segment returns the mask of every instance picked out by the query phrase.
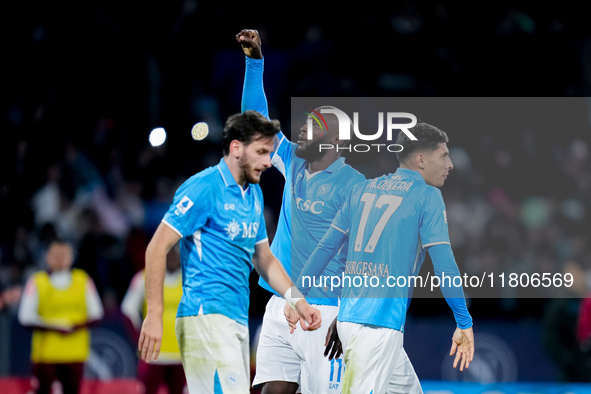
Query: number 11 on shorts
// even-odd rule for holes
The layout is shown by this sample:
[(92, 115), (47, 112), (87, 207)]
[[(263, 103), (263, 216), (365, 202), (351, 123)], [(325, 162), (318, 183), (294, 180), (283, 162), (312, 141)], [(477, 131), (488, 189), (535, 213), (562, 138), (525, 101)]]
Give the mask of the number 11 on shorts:
[(344, 363), (342, 359), (332, 359), (331, 362), (330, 374), (329, 385), (329, 390), (334, 390), (339, 388), (341, 383), (342, 376), (344, 372), (344, 367), (345, 369)]

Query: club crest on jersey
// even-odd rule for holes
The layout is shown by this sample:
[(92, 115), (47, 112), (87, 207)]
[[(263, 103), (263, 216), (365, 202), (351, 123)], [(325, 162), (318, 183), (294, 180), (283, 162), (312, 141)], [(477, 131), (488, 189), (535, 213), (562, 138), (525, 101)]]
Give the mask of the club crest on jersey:
[(257, 199), (257, 202), (256, 200), (254, 204), (255, 206), (255, 211), (257, 215), (260, 215), (262, 211), (260, 202)]
[(175, 214), (179, 215), (184, 214), (194, 205), (193, 201), (187, 196), (184, 196), (176, 206)]
[(319, 195), (323, 195), (328, 193), (331, 189), (331, 185), (329, 184), (324, 184), (320, 186), (319, 186), (317, 190), (317, 192)]

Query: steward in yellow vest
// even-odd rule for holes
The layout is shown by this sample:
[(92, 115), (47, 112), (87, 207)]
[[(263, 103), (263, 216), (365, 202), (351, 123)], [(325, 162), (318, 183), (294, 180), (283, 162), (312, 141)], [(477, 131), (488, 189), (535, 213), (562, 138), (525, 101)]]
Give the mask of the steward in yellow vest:
[(61, 241), (53, 241), (49, 247), (46, 256), (48, 270), (35, 273), (28, 280), (20, 303), (18, 316), (20, 324), (33, 329), (31, 359), (33, 365), (34, 385), (37, 393), (49, 393), (54, 379), (61, 382), (64, 394), (78, 392), (83, 374), (83, 365), (89, 356), (90, 348), (90, 332), (86, 326), (101, 319), (103, 315), (102, 303), (92, 280), (82, 269), (70, 269), (73, 261), (73, 250), (69, 243)]

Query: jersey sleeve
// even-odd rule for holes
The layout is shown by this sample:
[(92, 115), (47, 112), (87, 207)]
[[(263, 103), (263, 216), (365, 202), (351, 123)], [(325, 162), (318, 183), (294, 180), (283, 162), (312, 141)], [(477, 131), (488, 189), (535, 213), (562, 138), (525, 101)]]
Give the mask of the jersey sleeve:
[(428, 247), (440, 244), (447, 244), (451, 245), (449, 238), (448, 227), (445, 206), (441, 192), (435, 188), (426, 197), (421, 214), (420, 223), (420, 230), (419, 228), (423, 248), (428, 248)]
[(259, 191), (258, 195), (261, 206), (261, 211), (259, 225), (259, 229), (257, 233), (256, 240), (256, 244), (262, 243), (263, 242), (268, 241), (268, 235), (267, 233), (265, 217), (264, 218), (265, 212), (264, 206), (263, 195), (261, 190), (259, 187)]
[(352, 206), (351, 200), (355, 194), (352, 189), (350, 189), (339, 210), (335, 216), (330, 226), (345, 234), (348, 236), (349, 232), (350, 224), (350, 209)]
[(348, 234), (332, 224), (310, 256), (296, 282), (298, 289), (306, 296), (311, 289), (309, 284), (315, 282), (312, 278), (321, 276), (333, 257), (345, 243), (348, 238)]
[[(242, 112), (249, 110), (254, 110), (269, 118), (268, 103), (264, 89), (263, 81), (264, 59), (253, 59), (246, 56), (246, 65), (242, 96), (241, 108)], [(286, 174), (289, 169), (291, 164), (292, 154), (294, 148), (292, 143), (286, 137), (281, 130), (275, 137), (275, 148), (272, 157), (272, 163), (286, 178)]]
[(264, 59), (252, 59), (245, 55), (246, 61), (245, 74), (243, 87), (241, 108), (242, 112), (249, 110), (254, 110), (269, 118), (268, 105), (264, 90), (263, 81)]
[(18, 320), (21, 325), (26, 326), (41, 325), (41, 319), (38, 313), (39, 295), (34, 276), (31, 276), (26, 282), (24, 290), (22, 294), (18, 311)]
[(92, 279), (87, 275), (85, 291), (85, 296), (87, 312), (87, 321), (93, 321), (102, 319), (104, 315), (104, 312), (101, 299), (98, 293), (95, 285)]
[(206, 181), (201, 178), (194, 178), (194, 176), (181, 185), (175, 194), (173, 202), (164, 216), (162, 221), (174, 230), (182, 238), (192, 235), (206, 223), (209, 217), (213, 203), (212, 191)]
[(458, 326), (463, 329), (468, 328), (472, 326), (472, 319), (467, 308), (461, 280), (457, 281), (453, 280), (460, 275), (450, 244), (438, 244), (429, 248), (429, 252), (434, 266), (435, 274), (440, 280), (440, 288), (448, 304), (454, 313), (454, 317)]

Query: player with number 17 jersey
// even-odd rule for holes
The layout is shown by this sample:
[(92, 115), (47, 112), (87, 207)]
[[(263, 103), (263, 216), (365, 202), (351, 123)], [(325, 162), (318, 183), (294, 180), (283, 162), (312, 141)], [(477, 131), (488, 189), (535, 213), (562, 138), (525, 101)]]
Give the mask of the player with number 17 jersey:
[[(303, 271), (300, 280), (304, 277), (326, 276), (322, 261), (334, 253), (349, 239), (347, 261), (342, 269), (344, 286), (338, 320), (385, 327), (404, 332), (406, 314), (414, 285), (420, 281), (417, 277), (425, 257), (427, 249), (434, 245), (450, 244), (444, 201), (438, 188), (428, 185), (418, 172), (400, 167), (395, 173), (368, 180), (355, 186), (331, 225), (332, 231), (326, 234)], [(442, 289), (453, 310), (459, 326), (470, 326), (472, 322), (463, 302), (463, 289), (446, 286)], [(452, 278), (460, 274), (454, 260), (450, 259), (436, 265), (434, 274), (439, 275), (443, 272)]]

